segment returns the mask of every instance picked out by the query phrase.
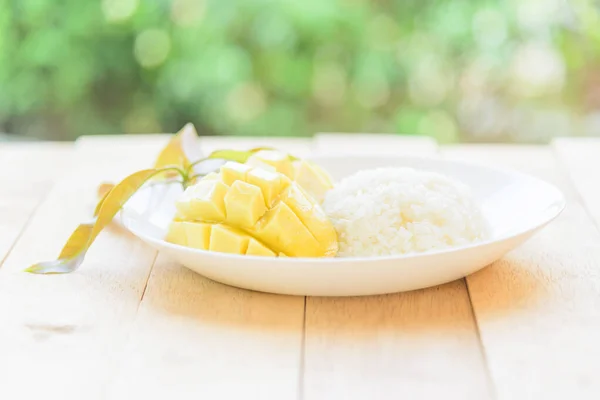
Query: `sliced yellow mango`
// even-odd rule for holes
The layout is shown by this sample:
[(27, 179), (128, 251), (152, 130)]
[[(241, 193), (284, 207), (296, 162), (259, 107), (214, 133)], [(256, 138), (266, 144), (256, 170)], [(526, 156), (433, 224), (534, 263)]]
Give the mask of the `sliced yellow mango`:
[(319, 204), (323, 202), (326, 192), (333, 188), (333, 180), (322, 168), (315, 164), (304, 160), (293, 161), (294, 175), (293, 179), (308, 193), (316, 200)]
[(173, 221), (170, 225), (167, 235), (165, 239), (168, 243), (169, 242), (182, 245), (187, 247), (187, 238), (186, 233), (183, 227), (183, 223), (178, 221)]
[[(166, 240), (169, 242), (199, 249), (246, 255), (276, 257), (277, 254), (247, 233), (223, 224), (217, 224), (197, 222), (174, 222), (170, 225)], [(280, 253), (279, 256), (285, 256)]]
[[(218, 175), (207, 180), (203, 179), (192, 187), (188, 188), (178, 203), (178, 218), (197, 223), (212, 224), (210, 228), (203, 228), (202, 233), (197, 232), (200, 228), (185, 227), (186, 237), (178, 243), (188, 245), (193, 242), (193, 247), (238, 254), (302, 257), (331, 257), (336, 255), (338, 243), (335, 229), (315, 199), (284, 174), (235, 163), (228, 163), (221, 168)], [(178, 227), (173, 225), (170, 231), (178, 231)], [(177, 236), (177, 233), (169, 232), (168, 237)], [(190, 240), (191, 231), (195, 236), (195, 241)], [(206, 236), (210, 234), (210, 240), (206, 242)]]
[(245, 255), (267, 256), (273, 257), (277, 255), (274, 252), (264, 245), (253, 238), (250, 238), (247, 250)]
[(288, 186), (291, 182), (287, 177), (279, 173), (269, 171), (259, 168), (255, 168), (247, 173), (246, 179), (249, 184), (259, 187), (262, 191), (266, 206), (269, 207), (273, 204), (283, 189)]
[(207, 180), (202, 179), (196, 184), (187, 188), (180, 199), (176, 203), (177, 210), (181, 216), (187, 220), (196, 220), (220, 222), (226, 218), (226, 212), (224, 199), (229, 187), (219, 180), (215, 180), (211, 179)]
[(211, 231), (211, 224), (199, 223), (183, 221), (184, 222), (174, 221), (170, 225), (166, 240), (169, 242), (186, 246), (199, 249), (207, 250), (209, 247)]
[(252, 234), (266, 243), (272, 248), (280, 252), (284, 252), (291, 256), (319, 257), (325, 255), (321, 250), (321, 246), (308, 229), (302, 223), (296, 214), (284, 203), (280, 202), (272, 208), (258, 224)]
[(238, 254), (245, 254), (248, 246), (250, 237), (242, 232), (232, 227), (222, 224), (217, 224), (212, 226), (209, 250), (219, 252)]
[(187, 219), (178, 211), (177, 210), (173, 218), (173, 221), (184, 221)]
[(294, 173), (292, 162), (288, 154), (274, 150), (260, 150), (249, 157), (245, 164), (257, 167), (261, 167), (266, 165), (275, 168), (276, 172), (282, 173), (292, 180)]
[(331, 232), (331, 223), (322, 208), (311, 199), (307, 194), (302, 191), (300, 186), (293, 184), (281, 195), (281, 202), (289, 207), (302, 223), (314, 237), (318, 243), (324, 245), (318, 250), (327, 255), (335, 255), (338, 249), (337, 240), (337, 235)]
[(183, 229), (185, 233), (186, 237), (187, 246), (189, 247), (206, 250), (209, 248), (211, 233), (211, 225), (191, 222), (182, 222)]
[(226, 162), (221, 168), (221, 174), (222, 180), (226, 185), (231, 186), (236, 180), (245, 181), (246, 175), (252, 168), (248, 165), (235, 162)]
[(227, 217), (226, 222), (233, 226), (237, 226), (243, 228), (249, 228), (255, 225), (259, 218), (263, 216), (267, 209), (261, 189), (257, 186), (238, 180), (233, 183), (226, 195), (224, 199)]

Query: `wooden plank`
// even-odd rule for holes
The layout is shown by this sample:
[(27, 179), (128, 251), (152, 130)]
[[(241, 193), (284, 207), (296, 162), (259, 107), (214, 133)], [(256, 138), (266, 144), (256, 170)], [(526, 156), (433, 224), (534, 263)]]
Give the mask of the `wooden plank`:
[(600, 185), (600, 180), (598, 177), (598, 171), (600, 171), (600, 138), (560, 138), (554, 140), (553, 147), (562, 163), (566, 168), (570, 178), (574, 186), (581, 196), (580, 199), (595, 221), (598, 226), (600, 226), (600, 190), (598, 189)]
[(540, 147), (492, 146), (458, 146), (444, 151), (444, 155), (451, 158), (504, 166), (521, 170), (552, 182), (562, 189), (569, 203), (560, 217), (522, 246), (491, 266), (466, 278), (490, 371), (499, 400), (542, 399), (598, 399), (600, 395), (600, 381), (596, 378), (600, 367), (600, 347), (597, 342), (600, 334), (600, 234), (586, 213), (565, 173), (549, 148)]
[[(305, 400), (330, 399), (428, 399), (433, 398), (456, 399), (487, 399), (490, 395), (477, 333), (464, 280), (460, 280), (434, 288), (390, 295), (352, 298), (307, 298), (303, 390)], [(426, 139), (422, 144), (412, 143), (416, 153), (431, 156), (436, 155)], [(362, 147), (354, 137), (351, 146), (357, 150)], [(391, 146), (404, 147), (395, 137)], [(340, 146), (351, 141), (339, 136)]]
[(120, 229), (113, 227), (102, 233), (92, 247), (81, 269), (74, 274), (42, 276), (23, 273), (22, 269), (36, 261), (54, 258), (72, 230), (78, 223), (89, 219), (95, 203), (95, 194), (98, 183), (106, 179), (117, 179), (134, 170), (148, 166), (161, 143), (135, 142), (119, 145), (118, 140), (113, 143), (84, 139), (77, 145), (75, 159), (68, 173), (57, 184), (36, 212), (27, 228), (0, 270), (0, 394), (1, 399), (103, 399), (107, 382), (114, 372), (119, 353), (124, 343), (144, 289), (156, 253)]
[[(304, 297), (279, 296), (236, 289), (209, 280), (160, 255), (152, 272), (133, 331), (130, 336), (123, 362), (109, 391), (108, 399), (156, 398), (199, 399), (296, 399), (299, 385), (302, 330), (304, 310)], [(231, 141), (221, 144), (213, 140), (212, 145), (219, 148), (231, 147)], [(246, 142), (249, 147), (261, 144)]]
[(27, 223), (34, 210), (50, 189), (57, 178), (63, 171), (70, 160), (72, 152), (72, 143), (47, 143), (1, 143), (0, 148), (0, 185), (1, 189), (0, 204), (0, 261), (4, 259)]
[(381, 155), (429, 155), (434, 154), (437, 145), (434, 139), (428, 137), (424, 137), (389, 134), (354, 134), (332, 133), (319, 133), (315, 136), (314, 143), (314, 147), (329, 154), (358, 154)]

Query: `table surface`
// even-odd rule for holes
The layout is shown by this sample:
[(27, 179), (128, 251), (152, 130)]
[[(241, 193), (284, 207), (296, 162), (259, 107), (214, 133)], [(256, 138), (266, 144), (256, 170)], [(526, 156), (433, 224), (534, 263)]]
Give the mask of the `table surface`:
[(563, 190), (569, 203), (559, 218), (525, 244), (482, 271), (458, 281), (428, 289), (390, 295), (350, 298), (290, 297), (253, 292), (221, 285), (187, 270), (114, 225), (100, 235), (79, 271), (73, 274), (40, 276), (23, 273), (23, 268), (36, 261), (54, 258), (74, 226), (90, 217), (98, 184), (149, 166), (169, 136), (163, 135), (84, 137), (73, 144), (47, 143), (0, 143), (0, 399), (278, 399), (439, 399), (600, 399), (600, 187), (596, 175), (600, 168), (600, 139), (557, 139), (549, 146), (488, 145), (437, 146), (431, 139), (390, 135), (320, 134), (311, 139), (201, 138), (204, 150), (267, 144), (302, 155), (312, 152), (399, 154), (425, 155), (486, 163), (518, 169), (554, 183)]

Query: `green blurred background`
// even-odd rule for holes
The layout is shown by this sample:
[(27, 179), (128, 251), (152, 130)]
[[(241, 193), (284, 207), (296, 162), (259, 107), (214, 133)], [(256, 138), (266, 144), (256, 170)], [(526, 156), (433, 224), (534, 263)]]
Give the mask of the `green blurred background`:
[(600, 16), (597, 2), (590, 0), (508, 0), (504, 1), (346, 0), (0, 0), (0, 131), (5, 139), (28, 138), (71, 140), (81, 135), (172, 132), (192, 121), (202, 135), (310, 136), (317, 132), (370, 132), (433, 136), (442, 142), (546, 142), (556, 136), (600, 136)]

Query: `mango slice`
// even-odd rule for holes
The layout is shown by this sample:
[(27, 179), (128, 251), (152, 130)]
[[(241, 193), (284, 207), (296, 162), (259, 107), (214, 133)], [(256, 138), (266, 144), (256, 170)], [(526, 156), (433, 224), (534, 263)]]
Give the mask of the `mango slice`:
[(227, 213), (227, 223), (233, 226), (238, 226), (244, 228), (249, 228), (255, 225), (258, 220), (267, 210), (264, 198), (260, 187), (238, 180), (233, 183), (224, 198), (225, 206)]
[(177, 210), (180, 216), (187, 220), (192, 220), (201, 219), (207, 221), (224, 221), (226, 214), (224, 198), (230, 188), (220, 180), (212, 179), (202, 180), (196, 184), (187, 188), (182, 197), (176, 203)]
[(304, 160), (293, 161), (294, 174), (292, 179), (295, 181), (320, 204), (323, 202), (327, 191), (333, 188), (333, 179), (320, 167), (317, 164)]
[(253, 238), (250, 238), (249, 241), (248, 247), (245, 255), (267, 256), (275, 256), (275, 253), (272, 251), (267, 247)]
[(272, 172), (259, 168), (255, 168), (248, 172), (245, 180), (250, 184), (259, 187), (262, 191), (266, 206), (270, 208), (274, 203), (279, 195), (291, 182), (285, 175), (276, 172)]
[(183, 226), (186, 222), (183, 222), (176, 220), (171, 223), (165, 240), (169, 242), (182, 245), (187, 247), (187, 234)]
[(195, 185), (188, 188), (176, 203), (178, 212), (177, 220), (172, 223), (167, 236), (167, 241), (187, 246), (228, 253), (271, 256), (308, 257), (334, 257), (338, 249), (337, 236), (334, 228), (316, 200), (300, 186), (282, 173), (244, 164), (229, 162), (221, 167), (220, 172), (214, 176), (205, 177)]
[[(279, 172), (297, 183), (320, 204), (323, 202), (326, 192), (333, 187), (333, 180), (329, 174), (316, 164), (305, 160), (301, 160), (291, 161), (289, 155), (283, 152), (272, 150), (261, 150), (252, 155), (246, 162), (246, 166), (249, 166)], [(225, 184), (229, 184), (229, 171), (228, 171), (224, 180)]]
[(187, 222), (182, 222), (181, 224), (183, 228), (184, 233), (186, 237), (186, 242), (188, 247), (200, 249), (207, 249), (209, 248), (211, 233), (211, 226), (207, 224), (200, 225), (198, 224)]
[[(248, 165), (235, 162), (228, 162), (222, 166), (220, 170), (221, 172), (222, 180), (226, 185), (231, 186), (234, 182), (238, 180), (245, 181), (246, 174), (251, 170), (251, 167)], [(218, 177), (217, 173), (212, 177)]]
[(274, 150), (260, 150), (249, 157), (245, 164), (255, 167), (271, 167), (275, 169), (275, 171), (283, 174), (289, 178), (293, 178), (294, 172), (292, 162), (288, 154)]
[(239, 230), (223, 224), (212, 225), (209, 247), (209, 250), (213, 251), (237, 254), (245, 254), (247, 249), (250, 237)]
[(267, 247), (246, 233), (242, 231), (223, 224), (215, 224), (198, 222), (178, 221), (172, 221), (166, 241), (173, 243), (199, 249), (238, 254), (275, 257), (277, 255)]

